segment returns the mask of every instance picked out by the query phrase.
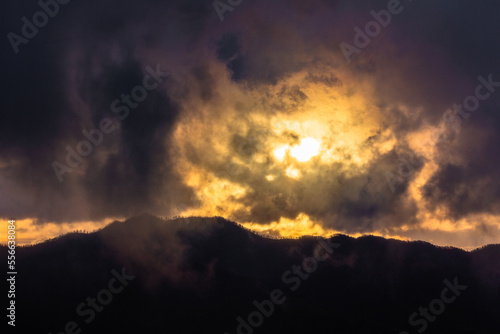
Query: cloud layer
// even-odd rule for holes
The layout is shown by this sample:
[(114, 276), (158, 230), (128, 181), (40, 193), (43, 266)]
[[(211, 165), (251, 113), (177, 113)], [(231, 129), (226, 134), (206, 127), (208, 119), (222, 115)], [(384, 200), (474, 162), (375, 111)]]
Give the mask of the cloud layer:
[[(223, 22), (209, 1), (129, 1), (119, 3), (112, 1), (71, 2), (59, 8), (59, 12), (15, 53), (7, 37), (4, 41), (2, 120), (0, 124), (0, 216), (60, 223), (120, 218), (144, 212), (167, 216), (179, 214), (219, 215), (271, 233), (287, 235), (288, 221), (309, 224), (303, 233), (375, 233), (406, 238), (423, 238), (440, 243), (454, 244), (449, 233), (471, 236), (460, 238), (460, 246), (477, 245), (499, 235), (500, 193), (498, 144), (500, 140), (500, 65), (497, 60), (500, 53), (498, 6), (497, 2), (438, 1), (400, 2), (400, 11), (377, 34), (366, 32), (366, 25), (392, 1), (304, 1), (244, 2), (223, 14)], [(54, 161), (67, 165), (68, 146), (76, 150), (86, 131), (99, 128), (103, 119), (109, 119), (114, 127), (78, 166), (63, 174), (60, 183), (53, 168)], [(6, 7), (1, 30), (22, 35), (23, 15), (32, 20), (40, 5), (25, 1)], [(141, 101), (124, 101), (156, 66), (170, 74)], [(356, 47), (356, 27), (368, 34), (369, 43), (351, 55), (350, 64), (339, 46), (343, 42)], [(317, 154), (303, 162), (293, 154), (307, 137), (320, 143)], [(129, 109), (126, 118), (112, 106)], [(478, 85), (482, 99), (474, 106)]]

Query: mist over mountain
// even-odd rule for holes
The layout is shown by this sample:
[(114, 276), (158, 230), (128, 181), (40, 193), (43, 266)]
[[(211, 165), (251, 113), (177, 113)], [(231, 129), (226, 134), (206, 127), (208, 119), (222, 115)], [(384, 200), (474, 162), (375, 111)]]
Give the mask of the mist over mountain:
[(297, 239), (271, 239), (260, 236), (222, 218), (182, 218), (167, 220), (148, 215), (143, 215), (121, 222), (115, 222), (100, 231), (88, 234), (74, 233), (32, 246), (18, 248), (16, 263), (18, 271), (16, 289), (17, 330), (21, 333), (186, 333), (400, 333), (497, 333), (500, 328), (500, 267), (500, 245), (491, 245), (469, 252), (454, 248), (440, 248), (424, 242), (406, 242), (370, 236), (355, 238), (339, 235), (329, 238), (304, 237)]

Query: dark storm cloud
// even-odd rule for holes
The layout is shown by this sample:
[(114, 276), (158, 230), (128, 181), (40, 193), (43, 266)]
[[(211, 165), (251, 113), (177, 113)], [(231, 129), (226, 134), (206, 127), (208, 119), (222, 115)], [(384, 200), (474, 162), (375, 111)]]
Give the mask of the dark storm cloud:
[(241, 46), (238, 35), (230, 33), (222, 35), (221, 39), (216, 42), (217, 48), (217, 52), (216, 50), (218, 60), (225, 63), (228, 69), (231, 73), (231, 78), (236, 81), (244, 78), (245, 72), (245, 58), (242, 54)]
[[(373, 81), (382, 102), (398, 102), (407, 106), (421, 107), (421, 112), (409, 116), (393, 108), (386, 109), (387, 125), (402, 137), (426, 124), (435, 126), (442, 122), (444, 111), (456, 104), (462, 104), (466, 97), (474, 94), (480, 76), (486, 78), (491, 74), (495, 82), (500, 82), (500, 66), (497, 60), (500, 53), (500, 39), (493, 37), (500, 32), (500, 22), (496, 18), (500, 5), (495, 2), (440, 1), (434, 2), (423, 1), (418, 3), (404, 4), (405, 8), (380, 35), (373, 39), (370, 45), (354, 58), (352, 65), (357, 66), (373, 65), (367, 77), (373, 75)], [(446, 124), (450, 132), (444, 142), (438, 146), (437, 161), (439, 168), (421, 190), (430, 208), (444, 207), (450, 216), (457, 219), (466, 217), (470, 214), (485, 213), (497, 214), (500, 203), (500, 195), (497, 181), (500, 164), (497, 153), (500, 140), (500, 113), (493, 111), (498, 110), (500, 102), (500, 92), (497, 88), (486, 101), (481, 101), (478, 109), (462, 120), (460, 133), (450, 130), (452, 124)], [(382, 9), (384, 2), (371, 2), (369, 6)], [(360, 26), (371, 19), (367, 15), (365, 21), (357, 19), (354, 23)]]
[[(417, 211), (415, 203), (407, 200), (404, 196), (410, 183), (418, 173), (423, 164), (416, 165), (413, 172), (404, 178), (398, 179), (393, 186), (395, 191), (390, 190), (386, 176), (388, 172), (398, 177), (401, 165), (395, 150), (379, 157), (373, 162), (370, 169), (364, 173), (354, 177), (349, 175), (342, 169), (340, 164), (320, 169), (317, 174), (304, 176), (300, 183), (283, 175), (268, 183), (262, 183), (262, 175), (269, 173), (269, 168), (264, 165), (251, 170), (243, 168), (227, 178), (236, 183), (248, 186), (252, 191), (238, 201), (251, 208), (250, 212), (240, 212), (235, 215), (234, 219), (242, 221), (251, 221), (263, 224), (278, 220), (281, 216), (294, 220), (301, 212), (320, 221), (326, 226), (351, 233), (375, 230), (382, 227), (378, 223), (382, 219), (386, 228), (406, 224), (411, 225), (418, 222), (415, 218)], [(407, 151), (401, 156), (408, 156), (414, 153)], [(398, 152), (404, 152), (402, 148), (398, 148)], [(345, 161), (349, 161), (349, 157), (345, 157)]]
[[(41, 221), (68, 221), (129, 215), (147, 210), (159, 213), (167, 213), (173, 199), (185, 200), (191, 196), (189, 188), (182, 185), (172, 171), (168, 155), (170, 131), (177, 118), (179, 107), (169, 96), (168, 81), (153, 91), (122, 121), (110, 109), (110, 104), (122, 94), (130, 94), (131, 88), (142, 84), (146, 65), (154, 68), (162, 59), (150, 64), (142, 56), (145, 47), (139, 45), (139, 40), (155, 46), (161, 43), (162, 34), (186, 38), (185, 45), (194, 42), (210, 17), (209, 8), (200, 1), (170, 3), (129, 1), (118, 5), (112, 1), (76, 3), (60, 6), (59, 12), (27, 45), (21, 44), (16, 55), (7, 39), (2, 45), (6, 56), (2, 71), (5, 84), (2, 94), (2, 121), (0, 125), (0, 157), (3, 163), (1, 183), (3, 189), (1, 215), (15, 215), (20, 219), (24, 217), (35, 217)], [(84, 138), (81, 130), (99, 128), (99, 121), (106, 117), (112, 119), (118, 131), (106, 136), (103, 141), (83, 163), (88, 165), (65, 175), (66, 181), (59, 185), (50, 165), (54, 159), (64, 162), (66, 144), (73, 147)], [(3, 10), (9, 19), (2, 22), (2, 31), (21, 34), (21, 16), (30, 17), (41, 8), (27, 1)], [(177, 18), (170, 30), (165, 28), (171, 15)]]
[[(423, 193), (427, 199), (427, 203), (432, 209), (436, 209), (439, 204), (444, 204), (449, 215), (456, 219), (463, 218), (472, 213), (491, 213), (498, 214), (500, 210), (500, 180), (498, 146), (499, 137), (493, 137), (488, 130), (484, 135), (471, 133), (479, 130), (471, 129), (468, 136), (455, 139), (458, 143), (456, 149), (461, 151), (455, 153), (467, 159), (464, 164), (442, 164), (440, 168), (423, 188)], [(469, 141), (474, 135), (479, 139), (475, 142)]]
[(217, 48), (217, 57), (219, 60), (224, 62), (229, 60), (235, 56), (240, 52), (241, 46), (238, 40), (238, 36), (234, 34), (224, 34), (220, 40), (216, 42)]
[[(94, 164), (90, 165), (84, 180), (88, 185), (87, 190), (89, 195), (95, 202), (95, 206), (99, 207), (102, 203), (106, 203), (102, 208), (102, 212), (113, 210), (112, 214), (118, 215), (122, 212), (132, 213), (142, 210), (157, 202), (156, 197), (160, 196), (166, 185), (158, 181), (165, 178), (174, 180), (174, 175), (167, 169), (170, 163), (168, 157), (168, 142), (164, 135), (169, 133), (180, 108), (160, 89), (149, 92), (145, 100), (137, 103), (137, 107), (131, 108), (129, 116), (122, 120), (110, 109), (110, 102), (131, 91), (133, 87), (142, 82), (144, 74), (138, 63), (130, 64), (126, 63), (118, 69), (111, 68), (102, 74), (84, 90), (97, 100), (89, 102), (95, 112), (92, 116), (94, 128), (98, 128), (100, 120), (106, 117), (112, 118), (121, 128), (120, 135), (112, 137), (113, 144), (118, 143), (119, 150), (115, 153), (110, 153), (104, 165)], [(82, 69), (84, 75), (90, 73), (90, 69)], [(125, 102), (120, 105), (125, 106)]]

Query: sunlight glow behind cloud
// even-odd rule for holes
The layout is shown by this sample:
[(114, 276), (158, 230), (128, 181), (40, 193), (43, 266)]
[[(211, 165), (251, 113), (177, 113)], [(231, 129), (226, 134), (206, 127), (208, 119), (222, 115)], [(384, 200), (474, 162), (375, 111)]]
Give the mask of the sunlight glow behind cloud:
[(301, 139), (300, 145), (293, 146), (290, 150), (291, 155), (299, 161), (304, 162), (309, 160), (314, 156), (318, 155), (320, 146), (320, 142), (313, 138), (309, 138)]

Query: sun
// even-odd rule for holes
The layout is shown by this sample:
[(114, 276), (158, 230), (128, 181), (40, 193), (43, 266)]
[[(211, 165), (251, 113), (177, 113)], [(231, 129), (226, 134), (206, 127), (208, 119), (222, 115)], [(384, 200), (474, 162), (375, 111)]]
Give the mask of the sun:
[(300, 162), (304, 162), (308, 161), (313, 157), (319, 155), (320, 147), (321, 143), (313, 137), (302, 138), (299, 144), (294, 146), (286, 145), (281, 146), (274, 150), (274, 155), (278, 160), (282, 162), (285, 158), (288, 152), (295, 159)]
[(292, 147), (290, 151), (291, 156), (301, 162), (305, 162), (309, 160), (313, 157), (319, 155), (320, 143), (321, 142), (311, 137), (301, 139), (300, 144)]

